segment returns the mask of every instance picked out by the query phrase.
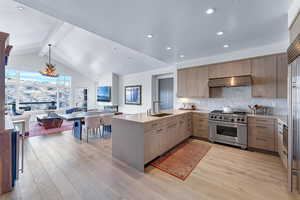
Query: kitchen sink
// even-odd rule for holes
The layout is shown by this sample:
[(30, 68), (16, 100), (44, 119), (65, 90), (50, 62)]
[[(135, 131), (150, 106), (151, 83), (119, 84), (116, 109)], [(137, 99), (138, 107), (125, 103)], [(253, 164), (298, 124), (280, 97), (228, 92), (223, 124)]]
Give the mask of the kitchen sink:
[(163, 117), (168, 116), (173, 114), (170, 113), (160, 113), (156, 114), (152, 114), (151, 116), (156, 117)]

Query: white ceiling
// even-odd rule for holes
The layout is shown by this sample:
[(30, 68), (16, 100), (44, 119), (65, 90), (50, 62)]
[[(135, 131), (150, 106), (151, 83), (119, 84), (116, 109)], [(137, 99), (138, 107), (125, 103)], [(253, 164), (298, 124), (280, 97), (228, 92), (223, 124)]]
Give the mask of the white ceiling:
[[(113, 72), (121, 75), (155, 69), (167, 66), (176, 62), (181, 62), (205, 56), (211, 56), (243, 49), (287, 41), (288, 37), (287, 22), (288, 1), (282, 0), (266, 0), (190, 0), (186, 1), (178, 0), (153, 0), (149, 1), (141, 0), (111, 0), (107, 1), (99, 0), (80, 1), (68, 0), (0, 0), (0, 31), (11, 33), (11, 42), (14, 46), (14, 53), (35, 52), (40, 55), (45, 55), (47, 51), (47, 43), (54, 44), (53, 52), (56, 59), (68, 65), (74, 69), (94, 79), (105, 73)], [(211, 7), (215, 8), (216, 12), (210, 16), (205, 14), (205, 10)], [(17, 8), (20, 4), (16, 2), (20, 2), (35, 9), (27, 7), (21, 12)], [(224, 35), (220, 37), (216, 35), (216, 31), (224, 31)], [(154, 34), (152, 39), (147, 38), (146, 34)], [(223, 48), (224, 43), (231, 46), (227, 49)], [(173, 47), (170, 51), (165, 50), (166, 46)], [(179, 54), (184, 54), (185, 58), (179, 58)], [(50, 15), (43, 14), (35, 10), (37, 10)]]
[[(12, 53), (16, 55), (21, 54), (36, 53), (36, 55), (47, 56), (48, 50), (48, 43), (53, 44), (53, 57), (58, 61), (62, 62), (71, 68), (83, 74), (92, 79), (97, 80), (101, 74), (113, 72), (122, 75), (132, 73), (145, 71), (158, 68), (165, 67), (167, 64), (144, 54), (138, 52), (92, 33), (75, 26), (69, 24), (50, 16), (11, 0), (0, 0), (0, 31), (10, 33), (11, 37), (10, 42), (14, 47)], [(25, 8), (21, 11), (17, 8), (21, 6)]]
[[(16, 0), (62, 20), (78, 26), (103, 37), (111, 40), (155, 58), (168, 63), (178, 62), (178, 58), (180, 54), (185, 54), (184, 60), (194, 59), (200, 57), (214, 55), (251, 47), (266, 45), (288, 39), (287, 20), (288, 5), (291, 0), (173, 0), (111, 0), (107, 1), (101, 0), (78, 1), (70, 0), (53, 0), (49, 1), (33, 0)], [(205, 15), (206, 8), (216, 8), (215, 14), (211, 15)], [(224, 36), (220, 37), (216, 36), (216, 32), (220, 31), (224, 31)], [(170, 46), (174, 49), (170, 51), (164, 50), (166, 46)], [(153, 38), (149, 39), (145, 38), (147, 34), (153, 34)], [(229, 44), (230, 48), (226, 49), (222, 48), (224, 44)]]

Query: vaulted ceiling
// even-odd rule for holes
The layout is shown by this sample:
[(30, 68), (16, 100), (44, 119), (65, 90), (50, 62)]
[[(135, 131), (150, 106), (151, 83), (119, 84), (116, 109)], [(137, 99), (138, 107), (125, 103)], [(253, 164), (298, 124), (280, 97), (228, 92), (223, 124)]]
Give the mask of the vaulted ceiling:
[[(21, 50), (26, 48), (37, 49), (40, 55), (44, 55), (46, 51), (46, 46), (48, 42), (54, 43), (54, 55), (81, 72), (95, 75), (107, 72), (114, 72), (120, 74), (126, 74), (160, 68), (174, 63), (206, 56), (210, 56), (248, 48), (276, 43), (288, 40), (287, 19), (287, 13), (290, 0), (266, 0), (191, 0), (187, 1), (173, 0), (127, 0), (111, 0), (107, 1), (101, 0), (78, 1), (70, 0), (15, 0), (19, 3), (8, 0), (0, 0), (0, 30), (6, 31), (12, 34), (12, 42)], [(205, 14), (208, 8), (214, 8), (216, 12), (210, 15)], [(24, 10), (20, 11), (16, 8), (21, 3), (26, 5)], [(216, 35), (220, 31), (225, 33), (221, 36)], [(229, 48), (224, 48), (225, 44), (229, 44)], [(147, 38), (150, 33), (153, 38)]]

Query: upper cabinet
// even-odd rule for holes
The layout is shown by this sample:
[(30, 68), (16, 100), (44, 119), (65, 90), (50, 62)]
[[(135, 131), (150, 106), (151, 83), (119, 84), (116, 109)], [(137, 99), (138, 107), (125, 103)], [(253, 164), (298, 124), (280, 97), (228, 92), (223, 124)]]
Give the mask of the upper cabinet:
[[(179, 69), (177, 78), (178, 88), (177, 97), (196, 98), (209, 98), (208, 78), (222, 78), (226, 77), (250, 75), (252, 76), (252, 96), (260, 98), (287, 98), (287, 73), (288, 69), (287, 58), (287, 53), (279, 54), (254, 58), (230, 62), (190, 68)], [(218, 96), (213, 94), (211, 89), (211, 97)]]
[(280, 54), (262, 57), (252, 59), (252, 73), (251, 71), (253, 83), (252, 88), (252, 97), (271, 98), (287, 98), (287, 73), (288, 69), (287, 56), (284, 52), (284, 54)]
[(188, 69), (181, 69), (177, 71), (177, 96), (180, 97), (187, 97), (187, 85), (188, 73)]
[(178, 76), (177, 74), (178, 82), (177, 80), (178, 84), (177, 96), (179, 97), (200, 98), (207, 98), (209, 97), (208, 78), (208, 68), (209, 67), (206, 66), (202, 67), (196, 67), (178, 70)]
[(276, 79), (277, 75), (276, 70), (277, 59), (276, 55), (271, 55), (273, 56), (268, 56), (256, 58), (252, 59), (252, 79), (253, 83), (252, 88), (252, 96), (255, 97), (272, 98), (276, 98)]
[(285, 53), (277, 56), (277, 98), (287, 98), (287, 88), (288, 66), (288, 61), (287, 54)]
[(211, 65), (209, 67), (208, 74), (209, 78), (222, 78), (226, 77), (237, 76), (250, 75), (251, 73), (251, 63), (249, 59), (245, 60), (243, 60), (231, 62), (217, 64)]

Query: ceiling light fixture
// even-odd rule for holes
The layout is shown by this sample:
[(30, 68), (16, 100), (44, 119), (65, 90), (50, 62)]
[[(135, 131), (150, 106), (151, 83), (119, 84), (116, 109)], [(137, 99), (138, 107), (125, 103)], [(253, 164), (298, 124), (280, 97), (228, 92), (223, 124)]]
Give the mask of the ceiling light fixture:
[(152, 34), (148, 34), (147, 37), (148, 38), (153, 38), (153, 35)]
[(180, 56), (180, 58), (184, 58), (185, 57), (182, 53)]
[(215, 9), (211, 8), (210, 8), (206, 10), (206, 14), (208, 14), (209, 15), (214, 13), (215, 11)]
[(226, 44), (222, 47), (227, 48), (229, 48), (229, 46), (230, 45)]
[(24, 7), (22, 6), (17, 6), (17, 9), (20, 11), (24, 10)]
[(221, 31), (217, 32), (218, 37), (219, 36), (221, 36), (225, 33), (222, 31)]
[(169, 45), (168, 47), (167, 45), (166, 50), (171, 50), (172, 49)]
[(39, 72), (41, 73), (40, 74), (44, 76), (53, 77), (57, 77), (60, 75), (56, 73), (56, 71), (55, 64), (54, 66), (51, 62), (51, 44), (48, 44), (49, 48), (49, 61), (50, 62), (46, 63), (46, 66), (44, 70)]

